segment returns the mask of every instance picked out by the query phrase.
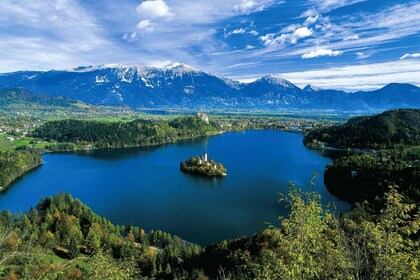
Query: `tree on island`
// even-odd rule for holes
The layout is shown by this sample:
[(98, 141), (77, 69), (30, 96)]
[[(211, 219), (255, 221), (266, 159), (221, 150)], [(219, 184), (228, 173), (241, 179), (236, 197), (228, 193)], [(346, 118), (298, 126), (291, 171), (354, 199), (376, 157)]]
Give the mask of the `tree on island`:
[(217, 163), (213, 160), (208, 158), (206, 151), (205, 151), (203, 156), (193, 157), (190, 158), (184, 162), (181, 161), (180, 166), (181, 171), (186, 173), (193, 174), (197, 174), (209, 176), (226, 176), (227, 172), (226, 168), (220, 163)]

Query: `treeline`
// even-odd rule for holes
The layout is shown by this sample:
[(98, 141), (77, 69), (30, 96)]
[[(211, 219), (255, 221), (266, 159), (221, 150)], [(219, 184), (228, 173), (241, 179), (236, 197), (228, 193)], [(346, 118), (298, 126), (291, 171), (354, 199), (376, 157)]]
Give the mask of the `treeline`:
[(152, 231), (148, 234), (140, 228), (131, 226), (116, 226), (104, 217), (99, 217), (77, 199), (73, 199), (69, 194), (43, 198), (38, 205), (26, 213), (13, 215), (7, 210), (0, 212), (0, 279), (17, 279), (129, 279), (145, 277), (165, 279), (181, 270), (183, 260), (191, 260), (198, 256), (201, 250), (198, 246), (189, 243), (161, 231)]
[(324, 175), (324, 181), (327, 188), (331, 193), (341, 199), (352, 203), (367, 200), (374, 204), (380, 204), (379, 198), (385, 193), (389, 185), (399, 185), (400, 191), (407, 200), (420, 204), (420, 162), (417, 160), (412, 160), (406, 152), (388, 151), (375, 156), (368, 154), (354, 155), (339, 158), (326, 168)]
[(174, 142), (180, 139), (199, 137), (218, 132), (220, 130), (218, 125), (212, 121), (208, 122), (197, 116), (181, 117), (168, 121), (164, 120), (137, 120), (129, 122), (111, 122), (80, 120), (76, 120), (72, 119), (47, 122), (36, 129), (32, 134), (32, 136), (48, 141), (69, 142), (81, 144), (92, 144), (98, 148), (103, 148), (126, 147), (170, 143)]
[(6, 187), (17, 178), (19, 177), (28, 171), (42, 164), (42, 159), (40, 155), (36, 152), (29, 150), (24, 150), (22, 151), (10, 151), (0, 152), (0, 190)]
[(420, 109), (402, 109), (398, 110), (387, 111), (377, 115), (352, 118), (342, 125), (318, 129), (309, 132), (303, 140), (305, 145), (310, 146), (317, 146), (319, 142), (329, 146), (340, 148), (371, 148), (375, 149), (382, 148), (390, 148), (397, 144), (404, 145), (420, 145)]
[[(364, 154), (343, 156), (336, 160), (325, 169), (324, 176), (324, 182), (329, 191), (340, 199), (353, 203), (367, 200), (373, 208), (378, 209), (384, 204), (381, 198), (386, 191), (389, 185), (398, 185), (404, 198), (411, 202), (420, 203), (420, 164), (416, 145), (420, 145), (420, 109), (406, 109), (389, 111), (377, 115), (353, 118), (343, 125), (324, 128), (311, 131), (304, 137), (304, 144), (310, 147), (322, 147), (326, 145), (341, 148), (360, 148), (365, 149), (369, 148), (380, 149), (379, 151), (363, 151)], [(413, 152), (408, 152), (408, 146)]]
[(371, 215), (367, 219), (360, 215), (345, 214), (340, 219), (321, 205), (319, 195), (315, 193), (304, 193), (293, 187), (285, 200), (290, 208), (289, 216), (280, 218), (280, 227), (273, 226), (251, 237), (229, 240), (207, 246), (204, 250), (163, 232), (157, 231), (148, 234), (136, 227), (115, 226), (107, 220), (96, 215), (79, 201), (72, 199), (70, 195), (60, 195), (42, 200), (39, 204), (24, 215), (12, 215), (4, 210), (0, 215), (0, 277), (7, 279), (174, 279), (362, 279), (420, 279), (420, 250), (418, 237), (420, 225), (420, 213), (414, 204), (406, 204), (396, 188), (391, 188), (385, 196), (384, 209), (377, 215)]

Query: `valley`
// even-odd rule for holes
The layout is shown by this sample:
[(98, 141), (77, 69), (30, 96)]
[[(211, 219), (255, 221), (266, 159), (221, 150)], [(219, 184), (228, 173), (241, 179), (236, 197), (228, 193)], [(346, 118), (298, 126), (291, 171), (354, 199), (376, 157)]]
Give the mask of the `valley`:
[(2, 0), (0, 9), (0, 280), (378, 280), (420, 280), (420, 0), (285, 0), (128, 0), (112, 1), (52, 0), (48, 1)]

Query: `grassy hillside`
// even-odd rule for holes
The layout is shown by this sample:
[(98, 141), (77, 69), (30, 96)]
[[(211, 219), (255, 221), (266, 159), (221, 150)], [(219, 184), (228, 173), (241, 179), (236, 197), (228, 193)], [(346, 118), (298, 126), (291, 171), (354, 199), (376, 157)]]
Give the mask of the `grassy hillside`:
[(9, 116), (46, 117), (52, 118), (57, 117), (85, 117), (114, 116), (124, 114), (128, 115), (133, 114), (132, 110), (124, 107), (98, 106), (90, 105), (76, 100), (72, 100), (64, 97), (56, 96), (50, 96), (42, 94), (36, 94), (24, 89), (0, 89), (0, 114), (4, 114)]
[(77, 104), (81, 104), (81, 102), (76, 101), (62, 97), (56, 97), (45, 95), (32, 93), (24, 89), (0, 89), (0, 106), (3, 107), (10, 104), (24, 104), (26, 105), (31, 103), (36, 104), (42, 105), (57, 106), (67, 107), (72, 106), (76, 106)]

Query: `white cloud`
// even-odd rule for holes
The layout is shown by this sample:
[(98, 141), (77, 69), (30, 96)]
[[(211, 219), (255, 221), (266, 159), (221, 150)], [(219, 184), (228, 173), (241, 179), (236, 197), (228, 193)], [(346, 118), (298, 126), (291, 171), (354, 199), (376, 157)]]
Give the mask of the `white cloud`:
[(161, 0), (148, 0), (150, 1), (145, 1), (141, 3), (141, 4), (137, 6), (137, 12), (141, 18), (147, 19), (162, 18), (170, 18), (174, 15), (165, 1)]
[(305, 38), (310, 36), (313, 34), (313, 30), (306, 27), (300, 27), (293, 32), (291, 33), (282, 34), (278, 36), (274, 33), (269, 33), (259, 38), (264, 44), (265, 46), (269, 46), (280, 45), (287, 43), (296, 44), (299, 39)]
[(151, 19), (146, 19), (141, 21), (137, 24), (137, 28), (144, 31), (152, 31), (153, 29), (153, 25), (150, 20)]
[(244, 34), (246, 33), (248, 28), (238, 28), (228, 32), (227, 31), (225, 27), (224, 32), (224, 37), (227, 38), (233, 35), (240, 34)]
[(309, 37), (313, 32), (312, 30), (307, 28), (308, 27), (300, 27), (302, 28), (298, 28), (293, 34), (300, 38), (302, 38)]
[(312, 9), (309, 9), (303, 12), (300, 16), (301, 17), (310, 17), (318, 15), (320, 13), (314, 8), (310, 8)]
[(408, 53), (404, 54), (404, 55), (400, 57), (400, 60), (403, 60), (409, 58), (416, 58), (420, 57), (420, 53)]
[[(342, 38), (342, 42), (334, 43), (334, 48), (366, 46), (372, 47), (376, 44), (386, 43), (399, 40), (404, 37), (420, 33), (420, 25), (418, 22), (420, 11), (420, 3), (410, 2), (408, 3), (395, 5), (372, 14), (367, 14), (363, 13), (358, 15), (353, 15), (346, 20), (339, 24), (330, 23), (329, 29), (329, 33), (324, 34), (325, 39), (330, 40)], [(355, 30), (359, 35), (354, 34)]]
[(122, 52), (117, 45), (104, 35), (106, 31), (92, 14), (76, 1), (16, 1), (2, 0), (0, 4), (0, 58), (1, 62), (0, 67), (0, 72), (32, 69), (45, 70), (56, 68), (65, 68), (98, 63), (110, 63), (109, 59), (119, 59)]
[[(348, 66), (334, 67), (296, 72), (276, 73), (275, 74), (283, 77), (300, 87), (304, 87), (308, 84), (312, 84), (325, 89), (340, 89), (352, 92), (359, 90), (372, 90), (377, 89), (391, 83), (408, 83), (420, 86), (420, 61), (416, 60), (400, 60), (388, 62), (357, 65)], [(260, 75), (245, 75), (238, 77), (230, 77), (243, 82), (251, 82), (261, 77)]]
[(358, 40), (359, 38), (360, 37), (356, 34), (357, 35), (351, 35), (344, 38), (343, 41)]
[(151, 60), (147, 62), (146, 65), (147, 66), (161, 68), (170, 65), (174, 63), (174, 61), (170, 60)]
[(323, 56), (337, 56), (342, 54), (344, 52), (342, 51), (336, 51), (328, 49), (316, 49), (318, 50), (314, 50), (308, 53), (306, 53), (301, 56), (303, 59), (320, 57)]
[(258, 34), (259, 36), (259, 32), (255, 30), (251, 30), (250, 32), (249, 30), (249, 34), (257, 36)]
[(316, 7), (315, 9), (313, 8), (307, 11), (306, 10), (306, 15), (312, 13), (308, 11), (313, 11), (317, 9), (321, 12), (328, 12), (335, 9), (346, 6), (353, 5), (357, 3), (367, 1), (365, 0), (311, 0), (307, 2)]
[[(170, 4), (171, 10), (177, 17), (173, 19), (188, 24), (206, 24), (215, 23), (224, 19), (243, 14), (249, 14), (251, 13), (265, 10), (275, 4), (280, 4), (275, 0), (256, 0), (252, 1), (236, 0), (232, 0), (228, 1), (224, 0), (214, 0), (210, 1), (206, 0), (166, 0)], [(249, 2), (254, 2), (254, 5)]]
[(338, 67), (334, 67), (325, 69), (313, 70), (299, 72), (281, 73), (282, 76), (299, 86), (304, 86), (307, 84), (313, 84), (323, 88), (341, 89), (349, 91), (364, 90), (370, 90), (382, 87), (389, 83), (411, 83), (420, 86), (420, 61), (416, 60), (401, 60), (388, 62)]
[(256, 47), (252, 45), (248, 45), (244, 48), (248, 50), (253, 49)]
[(313, 24), (318, 20), (319, 16), (320, 15), (316, 15), (312, 16), (309, 16), (305, 21), (303, 24), (306, 26), (312, 25)]
[(250, 0), (242, 0), (242, 2), (241, 3), (234, 6), (235, 10), (242, 11), (242, 12), (251, 10), (253, 8), (257, 5), (254, 1)]
[(132, 32), (131, 34), (127, 33), (124, 34), (122, 38), (124, 40), (129, 41), (133, 41), (137, 39), (137, 32)]
[[(411, 2), (403, 4), (398, 4), (378, 11), (374, 13), (361, 12), (339, 17), (330, 17), (320, 16), (317, 21), (315, 27), (313, 28), (315, 35), (294, 46), (288, 46), (288, 49), (283, 48), (282, 52), (277, 51), (280, 48), (266, 48), (258, 53), (261, 55), (270, 55), (270, 57), (285, 58), (295, 56), (301, 56), (312, 51), (314, 45), (319, 49), (330, 49), (334, 50), (339, 49), (346, 52), (351, 52), (363, 49), (366, 55), (357, 58), (366, 58), (379, 51), (384, 49), (381, 44), (396, 42), (406, 37), (420, 33), (420, 26), (418, 23), (418, 16), (420, 13), (420, 2)], [(260, 40), (267, 46), (271, 46), (277, 42), (284, 42), (287, 37), (276, 38), (275, 34), (268, 34), (268, 37), (261, 37)], [(317, 11), (314, 10), (312, 16), (316, 15)]]
[(243, 34), (247, 31), (243, 28), (239, 28), (234, 30), (233, 29), (232, 34)]
[(283, 33), (287, 33), (292, 32), (301, 27), (301, 25), (299, 24), (293, 24), (289, 25), (285, 27), (280, 31)]
[(372, 53), (358, 52), (355, 54), (357, 55), (357, 59), (364, 59), (369, 57), (373, 54)]

